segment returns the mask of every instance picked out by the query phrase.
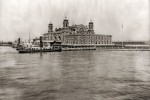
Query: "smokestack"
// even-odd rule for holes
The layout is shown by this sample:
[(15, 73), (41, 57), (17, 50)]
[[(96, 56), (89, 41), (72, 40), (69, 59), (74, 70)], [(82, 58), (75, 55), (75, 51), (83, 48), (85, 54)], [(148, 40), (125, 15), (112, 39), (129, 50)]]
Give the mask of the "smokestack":
[(18, 46), (20, 43), (20, 38), (18, 38)]
[(40, 47), (42, 48), (43, 47), (42, 36), (40, 36)]

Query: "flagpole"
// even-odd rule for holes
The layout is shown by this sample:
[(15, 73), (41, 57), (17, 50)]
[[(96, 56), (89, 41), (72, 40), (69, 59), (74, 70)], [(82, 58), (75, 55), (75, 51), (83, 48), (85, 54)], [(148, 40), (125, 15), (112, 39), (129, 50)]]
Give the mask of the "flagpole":
[(122, 49), (123, 47), (123, 23), (122, 25)]
[(30, 42), (30, 31), (29, 33), (29, 44)]
[(149, 1), (149, 41), (148, 39), (149, 43), (149, 50), (150, 48), (150, 0)]

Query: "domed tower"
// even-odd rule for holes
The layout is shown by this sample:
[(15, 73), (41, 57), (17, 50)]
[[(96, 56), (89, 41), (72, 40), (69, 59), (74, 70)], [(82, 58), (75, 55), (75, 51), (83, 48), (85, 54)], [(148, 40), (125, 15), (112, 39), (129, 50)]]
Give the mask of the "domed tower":
[(89, 29), (92, 30), (94, 29), (94, 25), (92, 21), (90, 21), (89, 24)]
[(53, 24), (50, 22), (48, 26), (48, 32), (53, 32)]
[(63, 26), (64, 28), (68, 27), (69, 23), (68, 18), (67, 20), (66, 16), (63, 22)]

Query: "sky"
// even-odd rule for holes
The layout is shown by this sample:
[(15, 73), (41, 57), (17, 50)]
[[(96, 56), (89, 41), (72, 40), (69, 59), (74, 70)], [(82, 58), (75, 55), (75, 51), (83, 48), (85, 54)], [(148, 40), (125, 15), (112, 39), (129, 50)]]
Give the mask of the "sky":
[[(0, 0), (0, 41), (13, 41), (17, 39), (20, 36), (22, 40), (25, 40), (29, 38), (29, 32), (31, 38), (39, 37), (39, 36), (48, 31), (48, 25), (50, 21), (54, 24), (54, 29), (57, 28), (62, 27), (62, 23), (64, 18), (67, 17), (69, 21), (69, 25), (72, 25), (73, 23), (77, 24), (81, 24), (88, 25), (88, 24), (91, 19), (94, 23), (94, 29), (96, 34), (101, 34), (112, 35), (113, 42), (114, 41), (119, 41), (123, 40), (128, 41), (138, 41), (149, 40), (150, 38), (149, 13), (150, 13), (149, 8), (149, 0)], [(123, 24), (123, 28), (122, 30), (122, 26)]]

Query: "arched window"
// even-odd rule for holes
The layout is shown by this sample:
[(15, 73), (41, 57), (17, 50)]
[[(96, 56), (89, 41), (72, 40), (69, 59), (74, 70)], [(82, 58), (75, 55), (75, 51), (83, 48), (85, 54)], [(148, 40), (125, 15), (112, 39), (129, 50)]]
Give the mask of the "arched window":
[(55, 40), (57, 40), (57, 37), (55, 35)]
[(61, 40), (61, 37), (59, 35), (59, 40)]
[(83, 28), (79, 28), (79, 32), (84, 32), (84, 29)]

